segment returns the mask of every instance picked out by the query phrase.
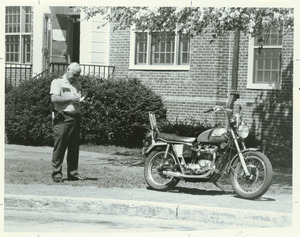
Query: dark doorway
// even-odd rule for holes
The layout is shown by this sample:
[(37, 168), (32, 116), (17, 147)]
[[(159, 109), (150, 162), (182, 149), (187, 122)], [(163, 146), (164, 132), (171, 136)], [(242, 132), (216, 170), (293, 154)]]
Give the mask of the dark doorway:
[(44, 70), (49, 69), (51, 65), (56, 64), (60, 64), (64, 65), (68, 64), (72, 62), (79, 62), (80, 56), (80, 22), (78, 21), (79, 15), (61, 14), (45, 14), (44, 21), (44, 34), (43, 57), (43, 64)]
[(71, 45), (67, 47), (70, 48), (70, 49), (68, 53), (70, 54), (70, 58), (72, 62), (76, 62), (81, 63), (79, 62), (80, 58), (80, 50), (79, 52), (80, 46), (80, 24), (78, 20), (79, 18), (79, 16), (72, 16), (69, 20), (70, 34), (70, 40), (68, 40), (68, 45)]

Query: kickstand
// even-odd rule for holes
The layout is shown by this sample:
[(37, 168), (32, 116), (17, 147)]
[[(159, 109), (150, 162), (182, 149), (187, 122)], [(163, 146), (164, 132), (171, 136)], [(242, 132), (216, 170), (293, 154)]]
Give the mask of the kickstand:
[(226, 190), (221, 187), (217, 182), (213, 182), (213, 184), (223, 191), (225, 194), (226, 192)]

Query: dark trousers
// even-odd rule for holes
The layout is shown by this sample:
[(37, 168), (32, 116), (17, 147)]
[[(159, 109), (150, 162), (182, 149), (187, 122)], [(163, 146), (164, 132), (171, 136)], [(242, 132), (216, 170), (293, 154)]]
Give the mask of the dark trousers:
[(80, 138), (80, 117), (72, 118), (64, 115), (64, 119), (53, 126), (54, 138), (54, 146), (52, 158), (52, 177), (62, 177), (62, 165), (65, 155), (66, 149), (68, 149), (67, 154), (67, 169), (68, 175), (75, 175), (78, 171), (79, 152)]

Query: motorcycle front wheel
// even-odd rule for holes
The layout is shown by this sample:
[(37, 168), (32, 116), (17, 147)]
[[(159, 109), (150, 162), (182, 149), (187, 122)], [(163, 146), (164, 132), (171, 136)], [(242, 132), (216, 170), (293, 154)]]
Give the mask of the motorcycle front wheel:
[(160, 190), (163, 191), (174, 188), (178, 183), (180, 179), (175, 177), (171, 177), (164, 174), (163, 173), (164, 170), (169, 169), (169, 170), (175, 167), (176, 163), (175, 157), (172, 153), (168, 152), (166, 159), (164, 159), (165, 151), (161, 149), (157, 150), (155, 150), (150, 153), (145, 162), (144, 171), (144, 176), (147, 183), (150, 187), (156, 190)]
[(267, 157), (263, 153), (255, 151), (256, 152), (250, 151), (252, 152), (247, 152), (243, 154), (245, 158), (245, 162), (249, 172), (251, 176), (247, 178), (240, 161), (238, 159), (231, 168), (230, 178), (232, 186), (234, 190), (240, 197), (248, 199), (256, 199), (262, 196), (269, 188), (271, 184), (273, 172), (271, 163)]

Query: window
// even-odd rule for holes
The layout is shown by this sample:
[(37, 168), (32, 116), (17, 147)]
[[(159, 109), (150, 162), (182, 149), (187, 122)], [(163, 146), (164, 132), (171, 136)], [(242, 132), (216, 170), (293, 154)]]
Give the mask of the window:
[(6, 57), (6, 62), (15, 63), (31, 63), (30, 51), (31, 53), (31, 36), (32, 18), (31, 7), (10, 6), (12, 7), (6, 7), (5, 32)]
[(151, 33), (147, 32), (136, 32), (132, 31), (131, 38), (131, 48), (130, 69), (153, 70), (189, 70), (190, 50), (190, 39), (188, 35), (177, 32), (155, 32)]
[(248, 76), (248, 88), (259, 89), (280, 89), (281, 71), (282, 42), (282, 36), (277, 32), (271, 30), (269, 33), (265, 33), (260, 37), (256, 37), (250, 41), (249, 48), (249, 53)]
[(190, 50), (190, 43), (189, 38), (187, 34), (180, 34), (180, 50), (179, 64), (183, 65), (185, 64), (189, 64)]
[(173, 33), (152, 33), (151, 36), (152, 39), (151, 44), (151, 64), (153, 65), (158, 64), (156, 65), (169, 64), (174, 64), (175, 44), (175, 34)]
[(147, 60), (146, 61), (147, 55), (147, 33), (143, 32), (144, 33), (136, 33), (136, 49), (135, 64), (140, 64), (145, 65)]

